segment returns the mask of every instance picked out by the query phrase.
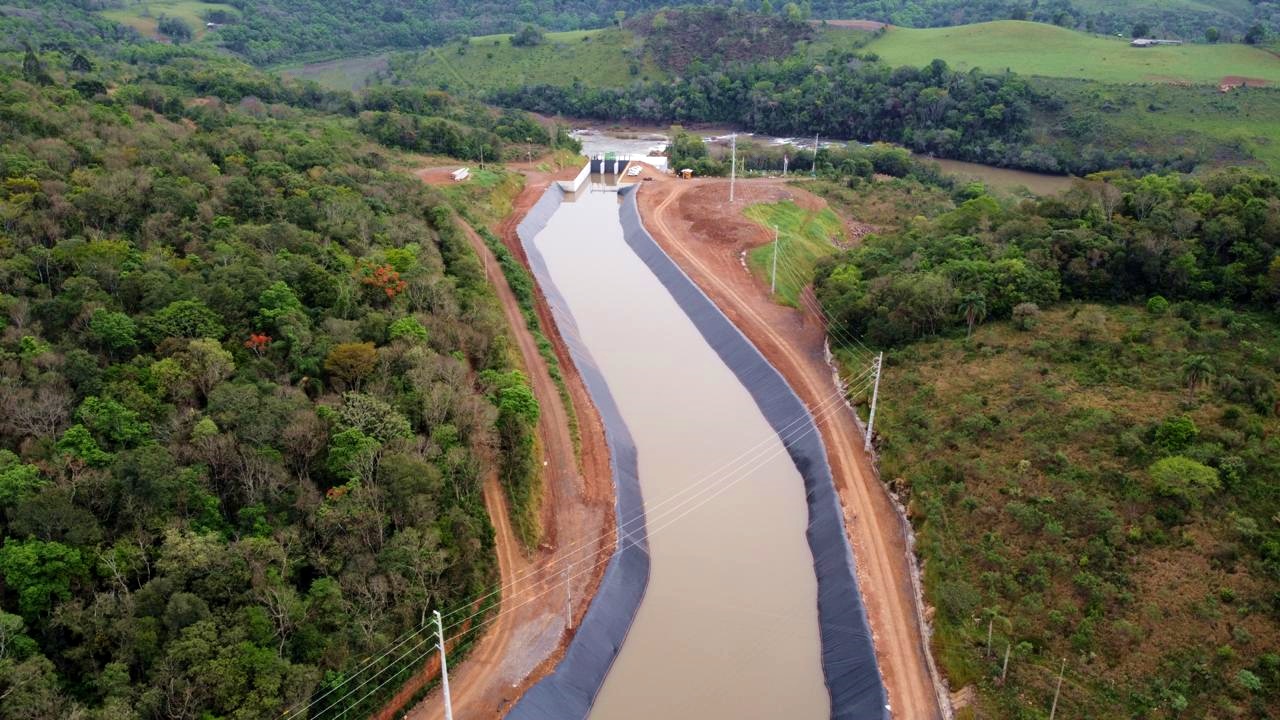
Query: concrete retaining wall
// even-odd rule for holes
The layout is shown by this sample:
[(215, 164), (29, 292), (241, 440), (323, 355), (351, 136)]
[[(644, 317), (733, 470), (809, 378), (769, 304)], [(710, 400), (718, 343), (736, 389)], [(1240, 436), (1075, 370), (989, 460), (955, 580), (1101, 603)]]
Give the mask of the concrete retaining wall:
[[(572, 194), (577, 192), (586, 182), (592, 171), (592, 165), (589, 161), (572, 181), (555, 181), (560, 190), (567, 194)], [(549, 215), (541, 221), (544, 227), (550, 216)], [(522, 242), (525, 242), (525, 236), (521, 235)], [(526, 223), (532, 215), (526, 217)], [(528, 237), (531, 242), (532, 235)], [(525, 224), (522, 222), (521, 227)]]

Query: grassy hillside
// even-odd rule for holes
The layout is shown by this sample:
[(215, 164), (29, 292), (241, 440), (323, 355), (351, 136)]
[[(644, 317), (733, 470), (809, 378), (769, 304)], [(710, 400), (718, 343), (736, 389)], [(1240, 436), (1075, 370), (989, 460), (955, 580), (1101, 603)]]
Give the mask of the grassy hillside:
[(848, 0), (814, 0), (812, 4), (815, 18), (858, 18), (888, 22), (896, 26), (917, 28), (958, 26), (964, 24), (1016, 18), (1100, 32), (1104, 34), (1129, 33), (1137, 22), (1147, 23), (1155, 34), (1199, 41), (1206, 27), (1218, 27), (1226, 36), (1239, 37), (1256, 21), (1276, 30), (1275, 5), (1266, 1), (1236, 0), (1085, 0), (1056, 0), (1052, 2), (1029, 2), (1023, 0)]
[(1142, 48), (1130, 48), (1127, 40), (1077, 32), (1050, 25), (1016, 21), (1003, 21), (954, 27), (926, 29), (893, 28), (866, 46), (892, 64), (923, 65), (938, 57), (959, 68), (980, 67), (988, 71), (1011, 70), (1019, 74), (1088, 79), (1116, 83), (1146, 83), (1150, 82), (1216, 84), (1225, 76), (1243, 76), (1280, 84), (1280, 58), (1263, 50), (1245, 45), (1229, 44)]
[(180, 19), (190, 27), (195, 39), (202, 39), (206, 34), (205, 23), (205, 13), (214, 10), (221, 10), (233, 14), (238, 14), (237, 8), (224, 4), (200, 2), (199, 0), (128, 0), (123, 8), (106, 10), (101, 13), (107, 19), (135, 29), (145, 37), (158, 39), (162, 37), (157, 28), (158, 18), (163, 15)]
[[(1254, 379), (1274, 395), (1280, 328), (1273, 316), (1188, 305), (1157, 315), (1139, 307), (1079, 305), (1046, 310), (1026, 332), (1005, 321), (979, 327), (971, 341), (939, 339), (916, 343), (892, 354), (881, 390), (882, 476), (909, 490), (931, 603), (937, 607), (935, 649), (954, 687), (976, 685), (978, 703), (959, 717), (1017, 718), (1046, 717), (1061, 662), (1066, 661), (1059, 717), (1263, 718), (1280, 709), (1278, 572), (1262, 538), (1275, 532), (1280, 502), (1273, 470), (1280, 465), (1279, 423), (1265, 394), (1240, 393), (1240, 378)], [(1175, 497), (1158, 467), (1171, 456), (1210, 466), (1218, 490), (1192, 499)], [(1209, 353), (1218, 369), (1213, 381), (1189, 399), (1183, 368), (1188, 355)], [(1011, 649), (1007, 681), (998, 682), (1006, 647)]]
[(346, 58), (319, 62), (289, 65), (275, 68), (283, 77), (314, 81), (326, 89), (353, 91), (362, 89), (376, 80), (377, 76), (388, 69), (387, 54), (378, 55)]
[[(811, 276), (815, 261), (836, 251), (835, 243), (843, 241), (844, 235), (843, 222), (829, 207), (816, 211), (801, 207), (790, 201), (762, 203), (749, 206), (743, 212), (748, 218), (767, 228), (776, 228), (779, 234), (779, 254), (777, 292), (779, 301), (797, 307), (799, 294)], [(753, 273), (768, 283), (771, 277), (774, 245), (770, 244), (755, 249), (749, 253), (749, 264)]]
[(807, 57), (815, 59), (824, 56), (828, 51), (833, 50), (840, 52), (862, 48), (874, 38), (874, 33), (864, 29), (817, 24), (811, 39), (799, 45), (797, 49), (803, 52)]
[(1179, 87), (1165, 84), (1111, 85), (1088, 81), (1042, 78), (1035, 80), (1035, 86), (1060, 98), (1063, 104), (1057, 110), (1038, 109), (1037, 131), (1045, 143), (1061, 143), (1084, 153), (1092, 146), (1110, 151), (1129, 150), (1190, 157), (1210, 166), (1256, 162), (1273, 170), (1280, 170), (1280, 87), (1238, 89), (1224, 95), (1212, 86)]
[[(1222, 13), (1247, 18), (1251, 11), (1251, 3), (1247, 0), (1126, 0), (1124, 7), (1127, 12), (1136, 13), (1145, 11)], [(1114, 10), (1116, 4), (1108, 0), (1074, 0), (1072, 4), (1083, 10), (1092, 11)]]
[(400, 80), (437, 88), (479, 92), (500, 88), (534, 84), (568, 85), (578, 82), (593, 87), (610, 87), (626, 85), (637, 79), (662, 77), (662, 72), (644, 56), (641, 40), (627, 30), (612, 29), (547, 33), (544, 43), (530, 47), (519, 47), (511, 44), (511, 35), (494, 35), (471, 38), (468, 43), (429, 48), (420, 53), (392, 57), (392, 67)]

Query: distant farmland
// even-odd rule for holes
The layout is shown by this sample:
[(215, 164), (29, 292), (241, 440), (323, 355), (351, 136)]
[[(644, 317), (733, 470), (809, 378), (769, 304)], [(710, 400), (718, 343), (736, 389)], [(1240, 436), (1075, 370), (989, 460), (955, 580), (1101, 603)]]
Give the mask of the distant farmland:
[(487, 90), (535, 84), (569, 85), (577, 81), (594, 87), (621, 87), (641, 78), (656, 79), (664, 75), (644, 54), (642, 41), (628, 31), (612, 29), (547, 33), (544, 43), (531, 47), (512, 46), (510, 34), (474, 37), (464, 47), (457, 43), (428, 48), (420, 53), (395, 56), (392, 61), (398, 76), (433, 87), (462, 91), (482, 92)]
[(388, 67), (387, 54), (363, 57), (345, 58), (320, 62), (284, 66), (277, 68), (282, 76), (314, 81), (325, 88), (335, 90), (361, 90), (373, 81), (378, 73), (385, 71)]
[(215, 9), (238, 15), (239, 11), (230, 5), (215, 3), (200, 2), (196, 0), (152, 0), (141, 2), (126, 2), (125, 7), (106, 10), (100, 12), (104, 17), (114, 22), (131, 27), (147, 37), (156, 38), (160, 37), (157, 28), (159, 16), (163, 15), (183, 20), (191, 29), (195, 39), (200, 40), (206, 33), (204, 13)]
[(957, 69), (979, 67), (992, 73), (1008, 69), (1021, 74), (1096, 80), (1113, 83), (1163, 83), (1216, 84), (1228, 76), (1260, 79), (1272, 84), (1280, 84), (1280, 59), (1263, 49), (1237, 44), (1190, 44), (1179, 46), (1131, 48), (1126, 39), (1086, 34), (1045, 24), (1016, 21), (996, 22), (932, 29), (890, 28), (883, 36), (869, 43), (866, 47), (892, 65), (924, 65), (938, 57)]

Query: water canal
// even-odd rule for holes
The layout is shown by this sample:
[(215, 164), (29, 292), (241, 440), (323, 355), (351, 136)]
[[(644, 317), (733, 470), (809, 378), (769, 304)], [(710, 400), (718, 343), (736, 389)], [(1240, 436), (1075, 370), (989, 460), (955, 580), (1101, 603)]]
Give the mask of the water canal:
[(654, 273), (624, 241), (616, 193), (585, 190), (560, 205), (533, 243), (576, 331), (575, 341), (590, 353), (635, 444), (640, 488), (647, 517), (650, 569), (647, 589), (626, 639), (595, 700), (592, 719), (635, 720), (654, 718), (822, 718), (832, 716), (823, 674), (814, 559), (805, 537), (809, 519), (803, 478), (749, 391), (710, 345)]

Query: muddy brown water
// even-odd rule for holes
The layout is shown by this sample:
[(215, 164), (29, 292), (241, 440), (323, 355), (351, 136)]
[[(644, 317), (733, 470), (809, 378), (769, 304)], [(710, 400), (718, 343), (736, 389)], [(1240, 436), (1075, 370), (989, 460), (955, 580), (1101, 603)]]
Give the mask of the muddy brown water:
[(745, 387), (714, 352), (665, 288), (624, 241), (616, 193), (584, 191), (561, 206), (534, 242), (579, 331), (579, 339), (595, 359), (637, 446), (640, 483), (646, 507), (651, 561), (649, 585), (632, 628), (593, 708), (592, 720), (635, 720), (655, 718), (826, 718), (831, 714), (820, 659), (816, 577), (805, 535), (808, 517), (802, 478)]

